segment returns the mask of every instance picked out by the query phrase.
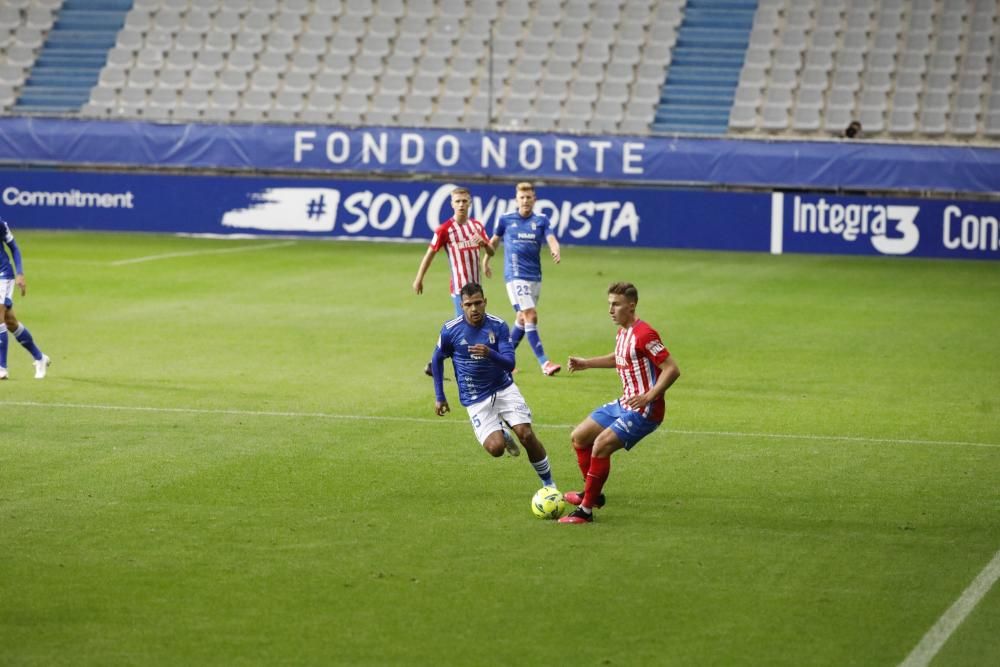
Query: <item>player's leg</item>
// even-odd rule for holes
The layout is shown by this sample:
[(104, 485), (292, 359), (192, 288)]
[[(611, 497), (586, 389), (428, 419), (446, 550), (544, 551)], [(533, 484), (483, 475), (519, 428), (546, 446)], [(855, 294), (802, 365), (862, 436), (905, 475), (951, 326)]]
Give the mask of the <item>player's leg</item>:
[(35, 379), (43, 379), (47, 373), (47, 369), (51, 362), (48, 356), (42, 353), (35, 343), (30, 331), (16, 318), (12, 308), (7, 308), (4, 317), (4, 322), (6, 330), (31, 354), (35, 368)]
[(543, 486), (555, 486), (551, 470), (551, 466), (544, 446), (537, 437), (531, 425), (532, 415), (526, 403), (516, 384), (512, 385), (497, 393), (495, 404), (501, 416), (511, 427), (517, 436), (525, 450), (532, 465), (541, 481)]
[(526, 451), (528, 458), (544, 486), (555, 486), (551, 470), (551, 465), (544, 446), (537, 437), (530, 423), (514, 424), (512, 428)]
[(486, 452), (495, 457), (501, 457), (509, 449), (508, 441), (510, 437), (505, 429), (493, 397), (491, 397), (467, 407), (467, 411), (475, 433), (478, 440)]
[[(12, 308), (12, 303), (11, 298), (14, 280), (0, 280), (0, 315), (6, 323), (8, 309)], [(8, 331), (6, 325), (0, 328), (0, 380), (6, 380), (8, 377), (7, 365), (8, 347)]]
[[(7, 380), (9, 375), (7, 369), (8, 343), (8, 331), (6, 327), (0, 327), (0, 380)], [(4, 312), (7, 309), (3, 308)]]
[(541, 367), (542, 372), (549, 377), (561, 371), (561, 366), (552, 362), (546, 354), (538, 330), (538, 323), (537, 304), (540, 298), (541, 282), (524, 282), (524, 287), (519, 297), (519, 301), (524, 320), (525, 335)]
[(577, 510), (559, 521), (566, 523), (588, 523), (593, 521), (593, 508), (603, 506), (604, 502), (603, 488), (610, 474), (611, 458), (614, 453), (621, 449), (631, 450), (639, 441), (658, 427), (658, 423), (647, 420), (636, 412), (623, 410), (619, 407), (621, 413), (610, 426), (601, 431), (594, 441), (591, 453), (590, 467), (586, 475), (585, 492)]
[(524, 318), (519, 301), (518, 292), (521, 288), (519, 283), (523, 281), (512, 281), (506, 283), (506, 290), (515, 314), (515, 319), (511, 329), (511, 341), (515, 351), (525, 334)]
[(611, 454), (624, 446), (615, 431), (610, 427), (603, 430), (597, 437), (594, 443), (590, 466), (586, 476), (585, 489), (583, 497), (580, 501), (578, 508), (568, 515), (559, 520), (563, 523), (588, 523), (593, 521), (593, 509), (604, 505), (604, 499), (602, 491), (610, 472)]
[[(571, 435), (572, 445), (583, 480), (585, 485), (591, 463), (594, 444), (598, 436), (609, 426), (613, 423), (620, 413), (620, 407), (617, 401), (612, 401), (597, 408), (574, 429)], [(580, 505), (583, 501), (585, 490), (571, 491), (564, 494), (566, 501), (574, 505)], [(595, 505), (600, 508), (606, 503), (603, 495), (595, 500)]]

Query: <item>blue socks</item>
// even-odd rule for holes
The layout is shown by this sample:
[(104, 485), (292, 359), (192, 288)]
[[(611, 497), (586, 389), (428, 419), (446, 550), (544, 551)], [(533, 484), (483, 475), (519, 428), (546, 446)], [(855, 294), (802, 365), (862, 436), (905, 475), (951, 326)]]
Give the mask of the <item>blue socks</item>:
[[(35, 344), (29, 330), (20, 322), (18, 327), (13, 333), (15, 338), (32, 356), (36, 360), (42, 359), (43, 355), (39, 348)], [(4, 362), (7, 356), (4, 353)], [(3, 365), (6, 366), (5, 362)]]
[(548, 358), (544, 351), (536, 326), (533, 324), (525, 324), (525, 333), (533, 351), (541, 364), (545, 364), (548, 360)]
[(0, 368), (7, 368), (8, 346), (8, 332), (6, 328), (0, 324), (0, 349)]
[(536, 462), (531, 462), (538, 475), (542, 482), (543, 486), (555, 486), (551, 472), (551, 469), (548, 457), (546, 455), (544, 458)]
[(515, 322), (515, 323), (511, 330), (511, 342), (515, 350), (521, 341), (525, 334), (525, 330), (523, 326)]

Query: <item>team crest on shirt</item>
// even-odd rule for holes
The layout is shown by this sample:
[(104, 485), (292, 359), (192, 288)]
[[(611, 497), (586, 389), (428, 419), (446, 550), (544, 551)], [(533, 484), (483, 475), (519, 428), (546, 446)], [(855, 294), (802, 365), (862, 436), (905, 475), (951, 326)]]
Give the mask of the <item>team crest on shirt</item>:
[(489, 332), (488, 335), (488, 340), (491, 345), (495, 344), (496, 340), (493, 332)]

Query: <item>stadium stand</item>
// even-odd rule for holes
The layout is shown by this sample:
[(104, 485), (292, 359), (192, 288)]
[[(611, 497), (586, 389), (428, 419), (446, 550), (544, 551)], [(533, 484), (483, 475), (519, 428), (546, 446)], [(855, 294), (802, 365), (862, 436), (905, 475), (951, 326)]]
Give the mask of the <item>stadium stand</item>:
[(14, 112), (47, 111), (76, 111), (87, 101), (105, 63), (108, 49), (113, 45), (126, 13), (131, 6), (131, 0), (65, 0), (65, 2), (33, 2), (23, 10), (24, 22), (20, 30), (29, 31), (38, 38), (25, 45), (40, 51), (34, 61), (14, 107)]
[(903, 140), (996, 141), (1000, 133), (1000, 38), (997, 0), (203, 0), (5, 0), (0, 10), (0, 113), (68, 113), (90, 118), (140, 118), (169, 122), (289, 122), (637, 134), (668, 132), (746, 136), (826, 137), (840, 133), (852, 118), (863, 122), (864, 136)]
[[(998, 82), (990, 64), (998, 58), (997, 3), (993, 0), (796, 0), (760, 0), (729, 123), (731, 132), (752, 134), (777, 133), (804, 136), (839, 134), (851, 119), (861, 120), (865, 135), (908, 140), (999, 136), (990, 119), (991, 92)], [(776, 91), (791, 90), (791, 96)]]
[(748, 44), (757, 2), (753, 0), (733, 0), (729, 2), (719, 2), (711, 0), (688, 0), (684, 12), (666, 81), (652, 129), (665, 132), (691, 132), (703, 134), (724, 134), (727, 130), (729, 114)]

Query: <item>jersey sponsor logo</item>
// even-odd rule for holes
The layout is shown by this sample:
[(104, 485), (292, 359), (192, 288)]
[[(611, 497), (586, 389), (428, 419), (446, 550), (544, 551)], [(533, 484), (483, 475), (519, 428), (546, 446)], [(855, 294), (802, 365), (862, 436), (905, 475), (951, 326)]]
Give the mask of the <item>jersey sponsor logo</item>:
[(664, 351), (665, 348), (661, 341), (655, 340), (650, 342), (646, 344), (646, 349), (650, 354), (654, 356)]

